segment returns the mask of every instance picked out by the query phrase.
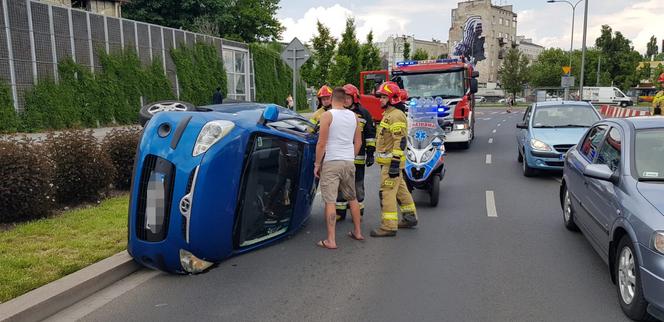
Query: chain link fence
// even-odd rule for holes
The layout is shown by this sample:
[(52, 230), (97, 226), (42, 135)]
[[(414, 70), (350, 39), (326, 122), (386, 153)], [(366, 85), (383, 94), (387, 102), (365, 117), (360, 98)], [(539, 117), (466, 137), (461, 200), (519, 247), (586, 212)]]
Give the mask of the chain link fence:
[(173, 92), (179, 97), (180, 90), (175, 65), (170, 55), (170, 50), (182, 46), (192, 46), (196, 43), (206, 43), (214, 46), (224, 63), (228, 77), (228, 98), (251, 101), (255, 96), (253, 64), (247, 44), (231, 41), (216, 37), (125, 19), (106, 16), (76, 9), (58, 6), (30, 0), (1, 0), (0, 15), (0, 79), (11, 85), (16, 112), (23, 110), (25, 93), (40, 80), (47, 79), (58, 80), (57, 63), (67, 57), (95, 72), (99, 72), (102, 68), (97, 50), (104, 50), (108, 53), (119, 53), (125, 49), (135, 50), (143, 64), (150, 65), (154, 59), (159, 59), (167, 76), (173, 87)]

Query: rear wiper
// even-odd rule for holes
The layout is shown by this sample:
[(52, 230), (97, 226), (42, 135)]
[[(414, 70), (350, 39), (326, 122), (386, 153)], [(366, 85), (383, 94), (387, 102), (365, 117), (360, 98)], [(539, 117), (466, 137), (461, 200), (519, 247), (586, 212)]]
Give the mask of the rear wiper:
[(660, 177), (656, 178), (644, 178), (642, 177), (637, 180), (640, 182), (664, 182), (664, 178)]

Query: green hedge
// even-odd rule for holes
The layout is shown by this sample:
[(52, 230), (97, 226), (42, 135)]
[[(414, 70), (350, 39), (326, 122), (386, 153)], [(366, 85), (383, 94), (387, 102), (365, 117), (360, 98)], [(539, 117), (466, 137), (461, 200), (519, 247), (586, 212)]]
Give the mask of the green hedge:
[(14, 109), (11, 88), (5, 83), (0, 83), (0, 133), (14, 132), (18, 130), (20, 126), (19, 119), (16, 114)]
[[(281, 60), (280, 55), (273, 47), (268, 44), (251, 44), (250, 47), (254, 62), (255, 81), (256, 89), (256, 101), (264, 103), (275, 103), (284, 106), (287, 97), (292, 91), (292, 69)], [(305, 87), (303, 82), (299, 82), (297, 86), (297, 105), (298, 110), (309, 109), (306, 99)]]
[(208, 105), (212, 103), (212, 96), (218, 86), (226, 96), (227, 91), (227, 78), (223, 63), (216, 49), (211, 45), (200, 43), (196, 43), (192, 48), (183, 45), (171, 50), (171, 55), (176, 66), (180, 91), (180, 99), (198, 105)]

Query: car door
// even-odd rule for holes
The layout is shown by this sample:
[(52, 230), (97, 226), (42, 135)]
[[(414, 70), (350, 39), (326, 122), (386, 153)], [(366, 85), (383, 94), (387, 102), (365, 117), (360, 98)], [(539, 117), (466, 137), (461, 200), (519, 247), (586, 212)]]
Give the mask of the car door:
[[(524, 128), (526, 129), (517, 129), (517, 142), (519, 151), (524, 151), (524, 144), (526, 144), (526, 142), (528, 135), (528, 128)], [(522, 121), (522, 123), (526, 125), (526, 127), (529, 127), (531, 114), (532, 114), (532, 110), (534, 109), (534, 105), (530, 105), (527, 109), (524, 114)]]
[[(598, 245), (606, 255), (608, 254), (609, 236), (609, 228), (612, 223), (620, 213), (620, 205), (616, 191), (620, 188), (609, 181), (585, 177), (585, 184), (587, 188), (587, 203), (586, 207), (589, 211), (590, 223), (593, 234), (597, 239)], [(621, 145), (623, 135), (618, 127), (612, 127), (605, 136), (593, 164), (605, 164), (615, 173), (620, 175), (621, 163)]]
[(593, 162), (597, 155), (597, 152), (608, 129), (607, 124), (599, 124), (591, 128), (583, 139), (576, 147), (574, 151), (570, 153), (566, 164), (567, 186), (572, 198), (573, 207), (576, 212), (576, 219), (584, 230), (589, 230), (590, 215), (586, 206), (589, 202), (587, 193), (586, 179), (583, 173), (585, 167)]

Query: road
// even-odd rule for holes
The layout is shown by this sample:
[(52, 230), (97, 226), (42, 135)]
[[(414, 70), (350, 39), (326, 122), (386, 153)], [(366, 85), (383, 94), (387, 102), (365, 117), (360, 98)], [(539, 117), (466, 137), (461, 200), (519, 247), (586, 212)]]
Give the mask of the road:
[[(480, 109), (478, 117), (476, 140), (470, 149), (449, 151), (447, 160), (448, 172), (442, 183), (439, 207), (429, 208), (425, 193), (415, 193), (421, 223), (416, 229), (399, 231), (397, 238), (354, 241), (344, 235), (351, 227), (350, 221), (339, 224), (337, 233), (339, 250), (331, 251), (315, 247), (315, 242), (325, 237), (321, 205), (318, 201), (307, 226), (290, 239), (270, 247), (230, 259), (204, 274), (193, 276), (173, 276), (161, 273), (139, 272), (146, 277), (112, 296), (98, 296), (98, 300), (71, 308), (67, 315), (55, 316), (60, 319), (84, 316), (81, 321), (173, 321), (196, 320), (235, 321), (536, 321), (628, 321), (620, 309), (616, 293), (605, 265), (581, 234), (567, 231), (563, 226), (558, 198), (559, 176), (549, 175), (537, 178), (524, 178), (516, 160), (515, 125), (523, 110), (507, 115), (502, 110)], [(367, 178), (367, 212), (363, 227), (366, 234), (379, 223), (377, 167), (372, 167)], [(486, 205), (492, 190), (495, 202), (495, 213)]]

